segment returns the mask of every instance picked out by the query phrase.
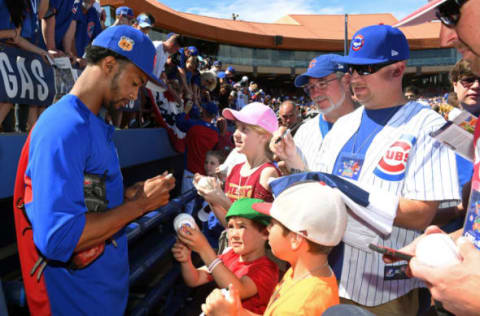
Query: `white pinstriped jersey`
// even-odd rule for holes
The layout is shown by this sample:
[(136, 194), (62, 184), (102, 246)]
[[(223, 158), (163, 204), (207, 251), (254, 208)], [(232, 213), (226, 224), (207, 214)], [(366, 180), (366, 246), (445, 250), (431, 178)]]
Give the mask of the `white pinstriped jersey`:
[[(365, 155), (365, 160), (357, 183), (364, 187), (374, 187), (412, 200), (433, 201), (459, 199), (455, 157), (453, 152), (430, 137), (429, 133), (437, 129), (445, 123), (444, 119), (434, 111), (416, 102), (409, 102), (396, 112), (387, 124), (374, 138)], [(346, 244), (339, 288), (340, 296), (367, 306), (374, 306), (388, 302), (407, 293), (412, 289), (423, 286), (422, 282), (416, 279), (392, 280), (384, 281), (384, 271), (385, 265), (380, 254)], [(321, 149), (315, 160), (310, 166), (310, 170), (332, 173), (337, 156), (345, 144), (359, 128), (364, 107), (360, 107), (355, 111), (340, 118), (334, 125), (323, 141)], [(381, 236), (366, 228), (374, 238), (374, 242), (387, 247), (398, 249), (410, 243), (419, 233), (415, 231), (397, 227), (393, 227), (392, 233), (388, 236)], [(392, 159), (399, 158), (402, 163), (395, 164)], [(350, 216), (348, 230), (352, 220)]]
[(317, 156), (320, 150), (323, 139), (323, 137), (319, 127), (319, 120), (322, 113), (312, 119), (305, 121), (299, 128), (295, 134), (294, 138), (295, 144), (300, 150), (300, 154), (302, 158), (307, 164), (308, 167), (312, 165), (316, 156)]

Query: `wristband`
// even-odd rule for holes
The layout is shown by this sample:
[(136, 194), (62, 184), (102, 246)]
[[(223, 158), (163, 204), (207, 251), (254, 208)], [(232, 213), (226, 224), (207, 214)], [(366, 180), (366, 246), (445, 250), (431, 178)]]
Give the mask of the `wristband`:
[(210, 274), (212, 274), (214, 269), (215, 269), (218, 264), (222, 262), (222, 260), (218, 257), (212, 261), (208, 266), (207, 268)]

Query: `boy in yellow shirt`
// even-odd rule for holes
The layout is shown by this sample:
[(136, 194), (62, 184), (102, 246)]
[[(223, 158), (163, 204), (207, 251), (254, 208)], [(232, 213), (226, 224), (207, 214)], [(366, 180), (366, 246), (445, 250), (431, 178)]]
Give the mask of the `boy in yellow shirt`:
[[(327, 257), (331, 249), (340, 242), (345, 231), (347, 220), (346, 208), (338, 190), (329, 187), (319, 182), (304, 182), (292, 186), (285, 190), (271, 203), (255, 203), (251, 207), (260, 212), (272, 216), (272, 221), (268, 228), (269, 232), (269, 243), (275, 256), (290, 263), (291, 267), (276, 288), (263, 315), (321, 315), (328, 308), (339, 303), (338, 288), (336, 279), (328, 264)], [(238, 291), (234, 286), (230, 286), (230, 293), (226, 296), (219, 290), (215, 290), (210, 294), (202, 308), (205, 314), (209, 316), (222, 315), (255, 315), (241, 307)]]

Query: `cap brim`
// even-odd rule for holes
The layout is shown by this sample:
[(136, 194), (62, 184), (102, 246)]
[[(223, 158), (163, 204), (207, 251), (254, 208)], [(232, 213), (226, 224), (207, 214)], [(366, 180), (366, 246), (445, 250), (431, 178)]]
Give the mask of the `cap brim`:
[(262, 203), (256, 203), (252, 204), (252, 208), (256, 211), (263, 214), (271, 217), (271, 215), (270, 213), (273, 203), (264, 202)]
[(301, 87), (307, 84), (309, 80), (309, 78), (322, 78), (327, 76), (334, 72), (335, 71), (327, 70), (323, 70), (323, 71), (313, 74), (308, 71), (300, 75), (295, 78), (294, 83), (295, 87)]
[(362, 58), (358, 58), (347, 56), (341, 56), (337, 58), (339, 62), (348, 65), (362, 65), (375, 64), (387, 62), (392, 60), (386, 58), (384, 59), (378, 59)]
[(222, 115), (228, 120), (236, 120), (246, 124), (257, 125), (257, 122), (252, 120), (248, 114), (243, 113), (240, 111), (238, 111), (230, 109), (225, 109), (222, 111)]
[(423, 23), (429, 22), (436, 19), (435, 10), (438, 6), (446, 2), (448, 0), (433, 0), (424, 6), (416, 10), (412, 13), (398, 22), (398, 23), (392, 26), (396, 27), (411, 26)]
[(144, 22), (140, 22), (139, 25), (141, 28), (152, 28), (152, 25), (150, 23)]

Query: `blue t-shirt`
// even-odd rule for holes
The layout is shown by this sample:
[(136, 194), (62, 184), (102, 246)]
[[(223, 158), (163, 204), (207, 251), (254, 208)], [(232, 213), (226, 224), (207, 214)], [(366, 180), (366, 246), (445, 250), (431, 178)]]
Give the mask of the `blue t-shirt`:
[[(40, 32), (40, 25), (38, 19), (38, 7), (40, 0), (31, 0), (30, 5), (26, 7), (24, 21), (23, 19), (22, 27), (21, 36), (26, 39), (30, 41), (35, 38), (36, 34)], [(0, 0), (0, 30), (7, 30), (16, 28), (11, 17), (7, 6), (5, 0)]]
[(112, 138), (114, 129), (94, 114), (74, 95), (66, 95), (44, 112), (37, 121), (31, 135), (28, 166), (25, 174), (26, 182), (31, 178), (32, 194), (32, 201), (25, 205), (27, 218), (32, 222), (34, 244), (42, 255), (50, 261), (44, 272), (45, 281), (48, 297), (53, 315), (120, 315), (124, 313), (128, 297), (129, 273), (127, 239), (123, 229), (111, 237), (117, 242), (117, 248), (107, 241), (104, 253), (90, 265), (83, 269), (75, 270), (69, 269), (65, 263), (69, 261), (84, 229), (86, 207), (84, 202), (83, 181), (85, 173), (100, 175), (106, 174), (106, 191), (109, 209), (119, 206), (123, 203), (123, 179), (115, 146)]
[(50, 6), (54, 8), (56, 12), (55, 15), (55, 44), (57, 49), (63, 49), (63, 45), (62, 40), (69, 27), (74, 15), (73, 7), (74, 1), (72, 0), (50, 0)]
[(84, 56), (85, 49), (98, 34), (102, 31), (99, 17), (96, 8), (92, 7), (84, 14), (82, 7), (82, 2), (77, 0), (74, 4), (74, 8), (73, 10), (75, 13), (73, 18), (77, 23), (75, 37), (75, 44), (77, 52), (77, 56), (80, 57)]

